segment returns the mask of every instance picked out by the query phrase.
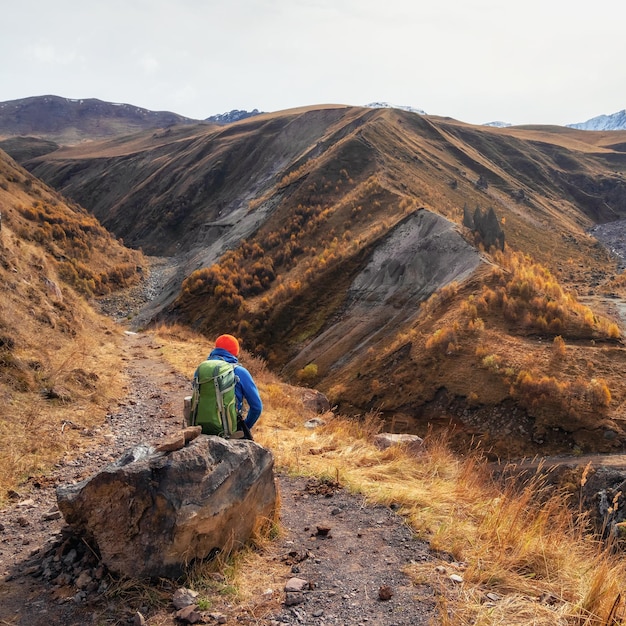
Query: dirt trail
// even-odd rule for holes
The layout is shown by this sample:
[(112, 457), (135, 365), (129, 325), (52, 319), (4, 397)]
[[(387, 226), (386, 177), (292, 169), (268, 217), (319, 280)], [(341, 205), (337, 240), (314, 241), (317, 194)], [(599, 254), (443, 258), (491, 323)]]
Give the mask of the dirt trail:
[[(232, 624), (283, 624), (348, 625), (369, 624), (402, 626), (428, 624), (435, 611), (434, 593), (430, 586), (414, 587), (402, 570), (408, 562), (430, 560), (428, 545), (415, 539), (400, 517), (388, 507), (366, 506), (362, 498), (346, 493), (342, 488), (279, 475), (282, 535), (271, 544), (264, 555), (268, 567), (277, 572), (271, 593), (263, 588), (244, 604), (235, 604), (226, 597), (217, 597), (211, 611), (218, 611)], [(56, 624), (126, 624), (139, 609), (151, 625), (175, 624), (172, 605), (144, 606), (143, 600), (111, 594), (117, 583), (108, 573), (100, 571), (99, 588), (85, 591), (78, 588), (77, 579), (85, 568), (97, 571), (97, 564), (85, 548), (85, 558), (65, 564), (69, 545), (81, 548), (80, 542), (72, 543), (56, 508), (55, 486), (89, 477), (136, 443), (151, 442), (178, 429), (182, 422), (182, 398), (188, 393), (189, 383), (160, 358), (158, 342), (150, 335), (126, 333), (123, 342), (129, 383), (127, 397), (110, 413), (104, 426), (84, 434), (91, 444), (79, 457), (63, 459), (50, 475), (29, 481), (9, 506), (0, 512), (0, 624), (22, 624), (32, 626)], [(284, 584), (294, 575), (305, 579), (311, 584), (294, 605), (285, 605)], [(392, 593), (390, 600), (379, 599), (379, 588), (388, 587)], [(328, 535), (318, 534), (317, 525), (330, 527)]]

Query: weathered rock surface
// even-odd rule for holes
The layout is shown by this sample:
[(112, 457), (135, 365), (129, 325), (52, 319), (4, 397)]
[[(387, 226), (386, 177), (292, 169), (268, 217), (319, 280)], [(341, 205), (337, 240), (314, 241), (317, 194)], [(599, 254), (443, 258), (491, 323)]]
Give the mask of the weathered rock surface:
[(373, 441), (374, 443), (379, 449), (384, 450), (392, 446), (403, 445), (411, 452), (415, 454), (422, 452), (423, 444), (423, 439), (416, 435), (407, 434), (381, 433), (374, 436)]
[(318, 413), (325, 413), (331, 409), (330, 403), (327, 397), (320, 392), (314, 389), (306, 389), (302, 388), (302, 402), (304, 407), (310, 410), (312, 410)]
[(259, 518), (272, 518), (276, 502), (276, 491), (271, 453), (254, 442), (242, 440), (234, 441), (202, 435), (183, 448), (167, 454), (157, 453), (150, 446), (140, 445), (126, 452), (124, 456), (87, 480), (57, 489), (58, 505), (66, 521), (78, 531), (86, 534), (94, 540), (100, 550), (103, 562), (110, 570), (133, 577), (178, 577), (185, 565), (196, 559), (202, 559), (218, 551), (237, 547), (249, 539)]

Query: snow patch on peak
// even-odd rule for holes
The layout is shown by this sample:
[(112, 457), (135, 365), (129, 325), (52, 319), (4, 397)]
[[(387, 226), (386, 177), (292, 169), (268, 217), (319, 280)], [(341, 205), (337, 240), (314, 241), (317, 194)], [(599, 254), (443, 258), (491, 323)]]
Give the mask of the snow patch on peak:
[(590, 119), (585, 122), (566, 125), (568, 127), (583, 130), (593, 130), (597, 131), (614, 130), (626, 130), (626, 109), (610, 115), (601, 115)]
[(482, 124), (485, 126), (500, 128), (504, 128), (512, 126), (512, 124), (507, 122), (499, 121), (494, 121), (486, 123)]
[(385, 102), (373, 102), (365, 105), (363, 105), (367, 108), (384, 108), (397, 109), (419, 114), (422, 115), (426, 115), (425, 111), (411, 106), (399, 105), (392, 104)]

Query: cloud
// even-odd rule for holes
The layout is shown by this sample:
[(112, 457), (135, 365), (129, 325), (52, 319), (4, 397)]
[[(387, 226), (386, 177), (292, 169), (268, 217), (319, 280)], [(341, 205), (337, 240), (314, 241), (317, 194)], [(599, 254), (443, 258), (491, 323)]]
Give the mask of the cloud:
[(53, 65), (70, 65), (79, 59), (79, 55), (74, 50), (63, 50), (51, 44), (45, 43), (36, 43), (28, 46), (26, 52), (32, 59), (38, 62)]
[(149, 54), (145, 54), (139, 59), (138, 63), (140, 67), (146, 75), (153, 75), (157, 73), (160, 68), (160, 64), (158, 60)]

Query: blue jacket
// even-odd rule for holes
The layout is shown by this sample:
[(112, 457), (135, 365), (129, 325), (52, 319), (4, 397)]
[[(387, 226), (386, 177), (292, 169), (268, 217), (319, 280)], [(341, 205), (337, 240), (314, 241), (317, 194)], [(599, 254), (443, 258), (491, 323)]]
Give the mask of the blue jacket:
[[(235, 364), (234, 372), (238, 379), (235, 387), (236, 407), (238, 412), (242, 411), (244, 398), (247, 403), (249, 408), (247, 415), (244, 421), (250, 430), (259, 418), (261, 414), (263, 406), (257, 387), (251, 375), (246, 368), (238, 364), (238, 359), (227, 351), (221, 348), (216, 348), (208, 355), (207, 360), (218, 359)], [(193, 377), (197, 378), (197, 369)]]

